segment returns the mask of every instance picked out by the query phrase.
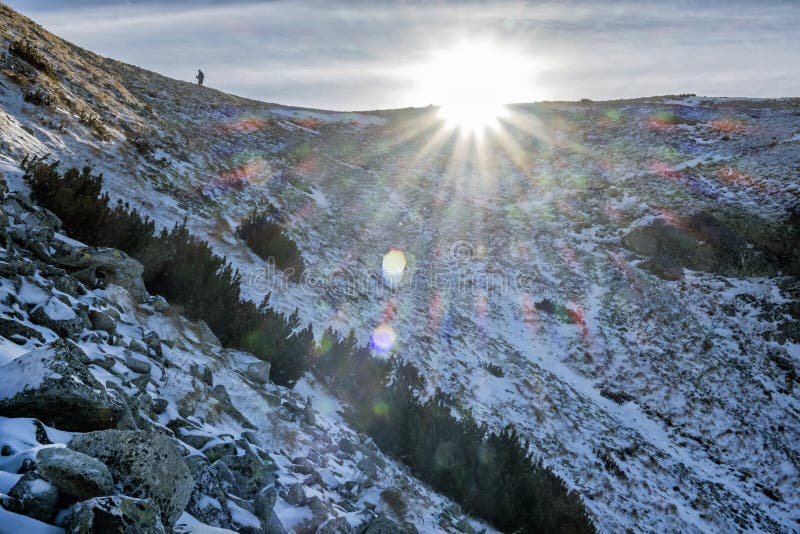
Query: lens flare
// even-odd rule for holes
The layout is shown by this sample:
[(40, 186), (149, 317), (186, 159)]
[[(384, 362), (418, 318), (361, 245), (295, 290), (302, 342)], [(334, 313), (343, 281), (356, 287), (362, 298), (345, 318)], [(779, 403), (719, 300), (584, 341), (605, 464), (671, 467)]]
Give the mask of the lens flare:
[(400, 281), (407, 264), (406, 257), (402, 250), (396, 249), (392, 249), (383, 256), (382, 265), (382, 273), (384, 281), (391, 287), (396, 287)]
[(371, 345), (374, 350), (381, 353), (386, 353), (393, 347), (396, 341), (396, 334), (393, 328), (389, 325), (385, 323), (382, 323), (377, 326), (372, 335), (371, 341)]

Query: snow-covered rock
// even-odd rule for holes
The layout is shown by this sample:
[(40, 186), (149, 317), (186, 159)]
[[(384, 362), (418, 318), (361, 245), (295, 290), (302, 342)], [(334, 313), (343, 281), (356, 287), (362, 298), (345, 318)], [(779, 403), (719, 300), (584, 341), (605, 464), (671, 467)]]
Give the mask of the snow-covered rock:
[(0, 415), (20, 417), (34, 417), (61, 429), (82, 431), (112, 428), (124, 421), (129, 411), (124, 401), (109, 393), (106, 389), (87, 369), (88, 357), (78, 346), (69, 341), (59, 340), (9, 362), (0, 368), (0, 372), (4, 378), (0, 385)]
[(124, 494), (134, 497), (150, 499), (161, 511), (161, 517), (165, 525), (171, 526), (181, 515), (189, 500), (194, 483), (189, 470), (172, 440), (160, 432), (127, 431), (105, 430), (76, 435), (68, 444), (69, 448), (100, 460), (108, 466), (115, 481), (121, 485)]
[(95, 498), (78, 503), (67, 517), (65, 523), (67, 534), (91, 534), (103, 532), (118, 532), (142, 534), (165, 534), (166, 531), (160, 517), (158, 507), (151, 501), (147, 499), (139, 499), (123, 496), (107, 496)]
[(115, 493), (113, 480), (108, 468), (101, 462), (91, 456), (62, 447), (48, 447), (40, 450), (37, 456), (37, 471), (42, 477), (55, 486), (62, 492), (73, 497), (81, 500)]

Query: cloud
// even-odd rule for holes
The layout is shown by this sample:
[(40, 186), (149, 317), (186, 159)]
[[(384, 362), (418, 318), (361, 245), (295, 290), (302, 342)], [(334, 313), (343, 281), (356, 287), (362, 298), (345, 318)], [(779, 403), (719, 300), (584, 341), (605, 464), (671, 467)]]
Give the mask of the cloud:
[(177, 78), (192, 80), (198, 66), (207, 74), (207, 84), (234, 93), (269, 101), (334, 109), (369, 109), (428, 104), (406, 75), (436, 52), (464, 39), (491, 39), (528, 57), (537, 69), (521, 92), (535, 99), (617, 98), (677, 92), (745, 96), (791, 96), (800, 94), (799, 39), (800, 11), (791, 2), (663, 2), (644, 6), (635, 2), (440, 2), (436, 3), (312, 2), (177, 2), (130, 1), (113, 3), (81, 0), (67, 4), (50, 0), (10, 1), (11, 5), (61, 36), (91, 50)]

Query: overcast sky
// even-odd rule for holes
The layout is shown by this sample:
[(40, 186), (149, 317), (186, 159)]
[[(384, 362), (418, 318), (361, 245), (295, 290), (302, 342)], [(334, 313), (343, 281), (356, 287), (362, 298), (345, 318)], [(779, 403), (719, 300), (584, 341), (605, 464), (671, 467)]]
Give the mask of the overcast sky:
[(574, 1), (564, 2), (360, 2), (306, 1), (236, 2), (48, 0), (3, 0), (11, 6), (62, 37), (102, 55), (118, 59), (176, 78), (193, 81), (197, 68), (205, 70), (206, 84), (229, 92), (271, 102), (343, 110), (422, 106), (431, 103), (415, 76), (434, 54), (466, 40), (488, 41), (525, 59), (524, 80), (508, 95), (515, 101), (592, 98), (605, 99), (685, 92), (721, 96), (800, 96), (800, 1), (710, 1), (614, 2)]

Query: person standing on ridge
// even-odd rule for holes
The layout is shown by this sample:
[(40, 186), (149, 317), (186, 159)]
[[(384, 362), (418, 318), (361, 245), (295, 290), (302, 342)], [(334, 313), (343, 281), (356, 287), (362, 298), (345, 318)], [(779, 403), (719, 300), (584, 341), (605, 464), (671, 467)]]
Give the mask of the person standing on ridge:
[(202, 72), (203, 71), (198, 69), (198, 73), (196, 76), (197, 81), (199, 86), (203, 86), (204, 77), (204, 73)]

